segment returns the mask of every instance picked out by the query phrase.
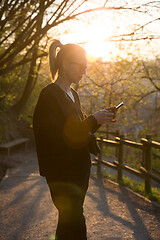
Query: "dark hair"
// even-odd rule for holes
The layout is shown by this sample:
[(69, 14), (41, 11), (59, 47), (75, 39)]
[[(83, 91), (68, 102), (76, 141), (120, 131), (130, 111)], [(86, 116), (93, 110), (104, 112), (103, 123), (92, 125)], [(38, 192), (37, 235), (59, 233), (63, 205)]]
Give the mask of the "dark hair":
[(50, 43), (49, 52), (49, 65), (52, 79), (54, 80), (57, 72), (61, 71), (62, 69), (61, 62), (62, 64), (63, 59), (68, 59), (66, 60), (73, 59), (76, 54), (80, 54), (81, 55), (86, 53), (84, 49), (78, 45), (74, 44), (68, 44), (64, 45), (58, 40), (53, 40), (51, 44)]

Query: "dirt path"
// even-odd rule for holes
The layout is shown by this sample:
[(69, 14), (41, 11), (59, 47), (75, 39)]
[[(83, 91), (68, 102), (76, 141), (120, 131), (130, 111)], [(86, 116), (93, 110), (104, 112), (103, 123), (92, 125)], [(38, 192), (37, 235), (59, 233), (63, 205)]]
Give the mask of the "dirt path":
[[(47, 185), (44, 178), (39, 177), (35, 152), (29, 152), (24, 155), (18, 155), (14, 157), (14, 161), (17, 162), (15, 167), (8, 172), (7, 175), (0, 184), (0, 240), (52, 240), (55, 232), (57, 221), (57, 212), (52, 203)], [(129, 240), (133, 239), (138, 240), (160, 240), (160, 208), (154, 206), (125, 188), (106, 180), (104, 180), (93, 175), (91, 175), (90, 184), (86, 198), (84, 208), (86, 218), (88, 233), (88, 240)]]

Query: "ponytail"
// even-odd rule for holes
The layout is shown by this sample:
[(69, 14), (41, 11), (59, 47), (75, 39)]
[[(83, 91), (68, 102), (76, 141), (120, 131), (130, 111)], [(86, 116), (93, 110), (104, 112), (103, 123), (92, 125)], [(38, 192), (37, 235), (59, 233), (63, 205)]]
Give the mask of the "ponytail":
[(57, 48), (61, 48), (63, 46), (59, 40), (53, 40), (49, 48), (49, 64), (51, 76), (54, 81), (56, 74), (59, 69), (57, 58)]
[[(50, 71), (52, 79), (54, 81), (57, 71), (59, 75), (60, 70), (61, 72), (63, 71), (62, 64), (63, 60), (66, 59), (67, 61), (73, 59), (74, 59), (75, 55), (78, 54), (86, 54), (84, 49), (81, 47), (77, 45), (73, 44), (68, 44), (62, 45), (60, 41), (55, 39), (56, 40), (53, 40), (49, 48), (49, 63)], [(58, 52), (58, 48), (60, 49)]]

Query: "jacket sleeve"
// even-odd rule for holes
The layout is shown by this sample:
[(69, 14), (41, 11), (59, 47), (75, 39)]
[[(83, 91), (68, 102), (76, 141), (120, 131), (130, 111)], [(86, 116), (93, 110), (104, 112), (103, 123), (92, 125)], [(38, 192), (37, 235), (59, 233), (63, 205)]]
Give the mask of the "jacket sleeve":
[(97, 121), (93, 115), (92, 114), (90, 115), (83, 120), (85, 124), (86, 124), (90, 126), (90, 132), (94, 134), (98, 129), (101, 125), (98, 124)]

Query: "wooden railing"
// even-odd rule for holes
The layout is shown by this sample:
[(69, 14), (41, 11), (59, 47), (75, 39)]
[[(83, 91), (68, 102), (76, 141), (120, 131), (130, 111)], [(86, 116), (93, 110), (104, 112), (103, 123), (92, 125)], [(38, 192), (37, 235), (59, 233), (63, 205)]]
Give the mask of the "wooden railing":
[[(97, 166), (97, 174), (101, 174), (101, 165), (105, 165), (106, 166), (114, 169), (117, 170), (117, 180), (118, 182), (122, 182), (123, 178), (123, 169), (143, 179), (144, 179), (146, 193), (148, 194), (151, 193), (151, 181), (152, 179), (158, 183), (160, 183), (160, 178), (152, 173), (152, 148), (160, 149), (160, 143), (158, 142), (152, 141), (152, 139), (151, 135), (147, 135), (146, 138), (142, 138), (140, 143), (135, 142), (128, 140), (124, 139), (124, 135), (120, 135), (120, 137), (116, 137), (115, 140), (110, 140), (101, 138), (97, 138), (97, 140), (101, 149), (101, 153), (94, 159), (93, 164)], [(125, 145), (130, 146), (130, 147), (140, 149), (142, 152), (142, 165), (139, 170), (137, 170), (128, 166), (123, 164), (124, 156), (124, 147)], [(118, 160), (112, 163), (103, 160), (103, 148), (105, 145), (114, 147), (115, 149), (115, 155)]]
[(118, 130), (114, 131), (110, 131), (106, 130), (108, 131), (99, 130), (96, 132), (105, 137), (105, 139), (109, 139), (111, 135), (112, 136), (118, 136), (116, 137), (120, 136), (120, 134)]

